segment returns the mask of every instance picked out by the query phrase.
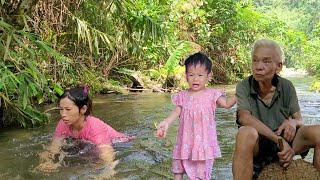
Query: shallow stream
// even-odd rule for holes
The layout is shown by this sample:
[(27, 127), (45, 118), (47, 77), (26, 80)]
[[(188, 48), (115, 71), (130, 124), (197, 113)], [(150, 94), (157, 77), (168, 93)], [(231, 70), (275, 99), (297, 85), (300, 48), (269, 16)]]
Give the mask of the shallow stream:
[[(154, 137), (155, 127), (155, 123), (160, 121), (165, 118), (173, 107), (170, 98), (170, 94), (160, 93), (153, 93), (147, 94), (143, 93), (141, 94), (119, 95), (114, 94), (99, 96), (94, 98), (94, 115), (102, 119), (117, 130), (137, 137), (137, 139), (128, 143), (119, 143), (115, 145), (119, 162), (115, 169), (117, 173), (115, 174), (114, 179), (171, 179), (172, 175), (170, 171), (171, 161), (171, 154), (172, 148), (175, 142), (175, 136), (177, 128), (177, 120), (170, 130), (168, 136), (165, 140), (159, 140)], [(28, 129), (22, 129), (0, 130), (0, 179), (68, 179), (72, 180), (77, 179), (94, 179), (100, 171), (85, 163), (59, 168), (58, 172), (46, 174), (38, 171), (33, 171), (40, 161), (38, 155), (51, 140), (57, 120), (55, 119), (49, 124), (43, 127)], [(218, 136), (222, 152), (222, 158), (217, 159), (214, 166), (213, 175), (213, 179), (232, 179), (231, 166), (232, 154), (235, 142), (234, 138), (237, 131), (237, 127), (235, 121), (235, 106), (230, 110), (218, 109), (216, 113)], [(306, 124), (320, 124), (320, 98), (319, 94), (307, 90), (313, 78), (307, 78), (290, 78), (296, 87), (302, 114)], [(223, 86), (228, 92), (233, 90), (235, 86)], [(312, 155), (312, 151), (307, 155), (307, 160), (311, 161)]]

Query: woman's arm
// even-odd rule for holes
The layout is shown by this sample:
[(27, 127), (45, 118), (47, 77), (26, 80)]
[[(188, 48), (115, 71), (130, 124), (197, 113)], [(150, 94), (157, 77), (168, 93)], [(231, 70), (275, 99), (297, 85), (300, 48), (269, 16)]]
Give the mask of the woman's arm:
[(102, 144), (98, 145), (98, 148), (100, 152), (100, 157), (103, 162), (108, 163), (113, 163), (115, 158), (115, 152), (112, 146), (107, 144)]
[[(112, 144), (119, 142), (125, 142), (135, 139), (135, 137), (133, 136), (129, 136), (123, 133), (117, 131), (107, 124), (104, 125), (107, 127), (107, 135), (110, 139)], [(99, 136), (103, 136), (101, 137), (102, 139), (106, 137), (105, 134), (100, 134), (102, 135), (96, 135)]]
[(96, 179), (111, 179), (116, 173), (116, 171), (114, 169), (117, 164), (118, 164), (118, 160), (115, 160), (115, 152), (112, 146), (107, 144), (101, 144), (97, 146), (100, 152), (100, 159), (102, 160), (101, 167), (101, 171)]

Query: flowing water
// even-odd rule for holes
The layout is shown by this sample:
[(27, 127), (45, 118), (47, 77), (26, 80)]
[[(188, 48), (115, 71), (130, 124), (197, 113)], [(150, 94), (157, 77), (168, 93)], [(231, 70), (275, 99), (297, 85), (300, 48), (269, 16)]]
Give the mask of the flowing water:
[[(118, 143), (114, 145), (117, 152), (116, 157), (120, 163), (115, 167), (116, 173), (112, 179), (172, 179), (172, 175), (170, 171), (171, 163), (171, 154), (172, 148), (175, 142), (175, 136), (177, 129), (177, 120), (170, 128), (168, 136), (165, 140), (156, 139), (154, 135), (155, 129), (155, 124), (165, 118), (173, 107), (170, 98), (170, 94), (161, 93), (144, 94), (117, 95), (107, 95), (95, 97), (94, 102), (94, 115), (102, 119), (117, 130), (137, 137), (134, 141), (125, 143)], [(58, 172), (44, 173), (34, 169), (39, 163), (39, 153), (44, 151), (44, 147), (50, 143), (57, 121), (53, 120), (47, 125), (42, 127), (30, 129), (0, 130), (0, 179), (68, 179), (72, 180), (81, 179), (95, 179), (101, 173), (101, 169), (98, 169), (86, 162), (60, 167)], [(232, 179), (231, 167), (232, 154), (235, 142), (234, 138), (237, 131), (237, 126), (235, 122), (235, 106), (230, 110), (218, 109), (216, 113), (218, 136), (222, 152), (222, 157), (215, 160), (213, 172), (213, 179)], [(302, 113), (306, 124), (320, 124), (320, 98), (319, 94), (313, 92), (309, 92), (308, 88), (312, 79), (310, 78), (290, 78), (294, 83), (297, 90)], [(233, 91), (234, 86), (226, 86), (224, 87), (229, 92)], [(312, 154), (312, 150), (307, 157), (307, 160), (311, 162)]]

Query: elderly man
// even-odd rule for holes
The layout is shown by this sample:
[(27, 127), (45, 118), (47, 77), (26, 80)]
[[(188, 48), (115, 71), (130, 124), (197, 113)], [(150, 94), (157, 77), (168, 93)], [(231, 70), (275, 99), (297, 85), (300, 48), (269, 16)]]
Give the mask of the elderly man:
[[(252, 52), (252, 75), (245, 79), (237, 85), (236, 89), (237, 103), (237, 122), (240, 127), (236, 137), (236, 143), (233, 161), (233, 176), (235, 180), (243, 180), (252, 179), (253, 173), (259, 172), (263, 166), (275, 161), (279, 161), (283, 167), (287, 167), (292, 160), (295, 154), (305, 155), (310, 148), (314, 148), (314, 152), (313, 165), (320, 171), (320, 125), (315, 125), (305, 126), (303, 123), (295, 89), (292, 83), (288, 80), (276, 75), (281, 71), (283, 64), (283, 53), (279, 45), (275, 42), (271, 40), (262, 39), (255, 42)], [(283, 141), (283, 149), (281, 152), (277, 143), (280, 137)]]

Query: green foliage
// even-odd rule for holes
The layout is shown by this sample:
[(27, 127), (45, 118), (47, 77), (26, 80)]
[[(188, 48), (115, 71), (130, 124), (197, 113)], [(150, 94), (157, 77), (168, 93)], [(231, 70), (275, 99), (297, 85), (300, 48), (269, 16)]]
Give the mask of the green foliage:
[(320, 75), (319, 49), (320, 45), (319, 1), (313, 0), (292, 1), (276, 0), (176, 0), (109, 0), (65, 1), (53, 0), (51, 1), (23, 1), (17, 4), (12, 1), (1, 1), (0, 16), (0, 81), (0, 108), (5, 110), (7, 116), (21, 115), (14, 122), (22, 126), (35, 125), (45, 122), (44, 116), (36, 107), (46, 102), (51, 102), (55, 100), (55, 94), (61, 95), (64, 88), (80, 84), (86, 84), (90, 86), (93, 93), (98, 92), (121, 91), (122, 85), (129, 86), (133, 83), (128, 74), (134, 72), (140, 72), (144, 75), (148, 75), (152, 80), (165, 86), (170, 79), (179, 83), (169, 82), (178, 86), (184, 86), (179, 82), (183, 77), (182, 61), (190, 54), (199, 51), (205, 52), (213, 61), (213, 83), (223, 83), (236, 82), (249, 74), (251, 61), (250, 52), (252, 43), (259, 38), (269, 38), (278, 41), (283, 47), (286, 57), (285, 65), (289, 67), (305, 68), (312, 73)]
[[(2, 20), (0, 20), (0, 28), (3, 32), (0, 38), (0, 51), (2, 52), (0, 55), (0, 75), (1, 79), (0, 92), (0, 99), (1, 103), (0, 108), (5, 110), (5, 116), (0, 118), (10, 119), (2, 125), (8, 125), (12, 123), (17, 123), (23, 127), (40, 124), (47, 119), (39, 110), (32, 107), (33, 104), (41, 104), (44, 95), (50, 93), (50, 89), (47, 86), (47, 81), (37, 67), (38, 62), (41, 57), (46, 55), (36, 50), (44, 46), (38, 46), (40, 41), (38, 39), (34, 34), (21, 30), (16, 30), (10, 25)], [(51, 50), (46, 49), (42, 49), (47, 52)]]
[(194, 52), (196, 50), (192, 47), (191, 42), (182, 42), (180, 43), (179, 43), (172, 53), (170, 55), (164, 67), (166, 69), (168, 76), (173, 73), (176, 68), (180, 65), (180, 61), (185, 59), (187, 56), (188, 55), (193, 54), (190, 52)]
[(300, 11), (299, 15), (300, 16), (296, 18), (300, 21), (298, 30), (304, 31), (307, 35), (310, 35), (313, 30), (319, 22), (320, 15), (319, 13), (320, 5), (320, 1), (316, 0), (295, 0), (293, 1), (284, 1), (285, 5), (291, 8), (291, 9)]
[[(198, 44), (203, 45), (205, 50), (213, 60), (213, 82), (216, 83), (228, 82), (237, 80), (237, 76), (243, 76), (249, 69), (250, 59), (248, 56), (248, 51), (258, 32), (261, 25), (260, 20), (261, 15), (259, 13), (255, 12), (250, 2), (225, 0), (219, 1), (207, 1), (200, 9), (205, 11), (205, 15), (201, 18), (203, 25), (195, 26), (204, 30), (195, 30), (200, 33), (198, 34), (199, 40)], [(205, 27), (209, 25), (209, 28)]]
[[(258, 9), (260, 10), (270, 17), (273, 17), (269, 20), (273, 20), (277, 19), (278, 22), (281, 22), (273, 32), (275, 32), (271, 34), (269, 33), (270, 37), (278, 41), (283, 45), (285, 53), (286, 59), (285, 64), (289, 67), (301, 68), (306, 69), (311, 73), (316, 74), (320, 74), (320, 62), (318, 61), (319, 57), (318, 49), (320, 48), (318, 32), (319, 16), (318, 10), (320, 6), (319, 1), (311, 0), (293, 1), (271, 0), (269, 1), (255, 1), (258, 5)], [(269, 29), (268, 32), (271, 32)]]
[(318, 80), (314, 81), (313, 81), (310, 87), (310, 90), (318, 92), (320, 91), (320, 81)]

